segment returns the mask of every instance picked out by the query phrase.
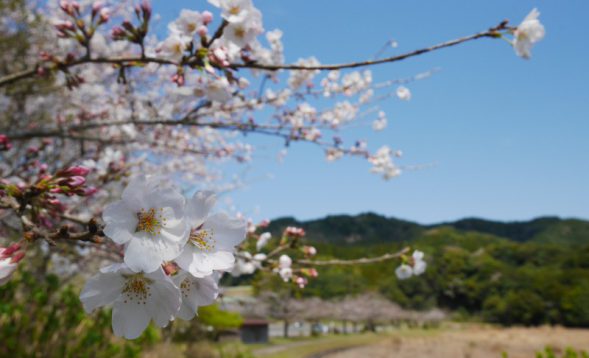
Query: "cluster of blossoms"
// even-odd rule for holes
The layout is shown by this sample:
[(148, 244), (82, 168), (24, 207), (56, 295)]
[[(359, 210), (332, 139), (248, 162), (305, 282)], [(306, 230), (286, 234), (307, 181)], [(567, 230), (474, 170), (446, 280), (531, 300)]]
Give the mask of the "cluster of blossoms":
[(426, 271), (427, 264), (424, 260), (424, 252), (415, 249), (411, 257), (402, 256), (403, 263), (394, 271), (398, 279), (403, 280), (410, 278), (412, 276), (418, 276), (422, 274)]
[[(10, 74), (0, 77), (0, 208), (3, 219), (0, 226), (2, 237), (22, 237), (25, 244), (18, 243), (0, 249), (0, 285), (6, 282), (22, 260), (26, 246), (38, 240), (53, 246), (61, 239), (99, 252), (104, 234), (124, 249), (123, 262), (109, 265), (88, 281), (80, 297), (87, 312), (112, 303), (114, 334), (128, 338), (138, 337), (151, 320), (163, 327), (175, 318), (192, 319), (198, 307), (211, 303), (218, 294), (217, 282), (222, 271), (241, 276), (265, 268), (285, 281), (303, 288), (316, 273), (312, 259), (318, 251), (301, 243), (305, 230), (289, 226), (275, 241), (269, 232), (256, 233), (269, 224), (249, 225), (223, 214), (209, 214), (216, 201), (212, 192), (199, 192), (187, 201), (174, 186), (139, 175), (123, 190), (124, 177), (145, 173), (174, 175), (181, 183), (217, 183), (224, 191), (232, 188), (212, 166), (231, 158), (239, 163), (251, 160), (253, 148), (237, 134), (271, 135), (284, 140), (285, 146), (298, 141), (319, 145), (329, 162), (348, 155), (366, 159), (372, 166), (371, 171), (387, 179), (397, 177), (404, 169), (394, 162), (402, 154), (386, 145), (373, 152), (364, 140), (344, 141), (338, 132), (368, 113), (379, 113), (371, 128), (379, 132), (387, 127), (387, 114), (372, 106), (387, 97), (409, 102), (413, 94), (405, 85), (428, 76), (375, 83), (369, 70), (343, 72), (348, 68), (372, 65), (374, 61), (325, 67), (313, 56), (285, 65), (281, 30), (264, 31), (261, 13), (250, 0), (208, 0), (222, 13), (217, 22), (212, 12), (185, 10), (168, 26), (169, 36), (160, 41), (150, 31), (150, 23), (155, 16), (148, 0), (142, 0), (134, 6), (107, 6), (101, 1), (48, 0), (46, 10), (35, 9), (18, 21), (10, 17), (14, 9), (3, 9), (0, 31), (9, 35), (25, 27), (27, 43), (22, 46), (7, 46), (1, 55)], [(545, 36), (535, 8), (518, 27), (509, 27), (506, 22), (479, 35), (464, 38), (453, 44), (485, 37), (495, 38), (513, 35), (512, 44), (518, 56), (529, 59), (532, 46)], [(423, 273), (426, 267), (422, 252), (416, 251), (396, 270), (400, 279)], [(31, 84), (31, 93), (21, 91), (18, 81), (35, 78), (44, 85)], [(122, 200), (103, 207), (109, 198), (122, 190)], [(409, 54), (388, 58), (392, 62), (415, 55)], [(104, 228), (95, 219), (102, 213)], [(277, 246), (270, 251), (270, 241)]]
[[(246, 244), (251, 241), (252, 245), (246, 245), (237, 255), (236, 263), (231, 274), (235, 277), (243, 275), (250, 275), (259, 270), (265, 270), (277, 274), (285, 282), (292, 282), (300, 288), (304, 288), (308, 282), (308, 278), (313, 278), (319, 276), (316, 268), (299, 265), (301, 257), (305, 259), (313, 258), (317, 253), (316, 247), (301, 244), (301, 240), (306, 236), (304, 229), (296, 227), (287, 227), (273, 249), (269, 251), (266, 250), (272, 239), (272, 235), (270, 232), (256, 233), (259, 228), (264, 229), (269, 225), (269, 221), (265, 221), (257, 225), (253, 225), (250, 220), (248, 223), (248, 233)], [(295, 259), (283, 252), (288, 250), (292, 251), (291, 255), (296, 255)], [(252, 255), (248, 248), (254, 249), (256, 253)], [(277, 261), (273, 257), (278, 257)]]
[(131, 339), (138, 337), (152, 320), (161, 328), (175, 318), (187, 320), (194, 318), (198, 307), (211, 304), (218, 296), (218, 272), (231, 271), (234, 263), (234, 248), (245, 239), (246, 227), (244, 220), (234, 219), (223, 213), (210, 214), (216, 200), (213, 192), (198, 192), (187, 201), (177, 189), (155, 179), (139, 176), (131, 181), (122, 194), (122, 199), (107, 206), (102, 214), (105, 223), (104, 234), (116, 243), (124, 246), (124, 262), (101, 268), (100, 273), (88, 280), (80, 296), (86, 311), (90, 312), (98, 307), (113, 304), (112, 323), (115, 335)]

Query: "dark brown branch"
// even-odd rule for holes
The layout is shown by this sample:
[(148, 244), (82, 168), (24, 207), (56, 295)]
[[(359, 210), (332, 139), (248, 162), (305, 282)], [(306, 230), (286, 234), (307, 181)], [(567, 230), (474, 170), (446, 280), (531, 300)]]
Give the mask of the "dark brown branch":
[[(299, 65), (295, 64), (275, 65), (266, 65), (253, 62), (251, 63), (231, 63), (229, 67), (234, 69), (245, 68), (261, 69), (270, 71), (285, 70), (333, 70), (351, 68), (363, 67), (399, 61), (444, 48), (453, 46), (470, 41), (482, 38), (496, 38), (500, 36), (500, 31), (507, 30), (507, 22), (503, 21), (502, 23), (486, 31), (438, 44), (399, 55), (376, 60), (363, 61), (341, 64), (335, 64), (312, 66)], [(62, 64), (61, 68), (66, 69), (87, 63), (93, 63), (114, 64), (122, 66), (134, 63), (158, 63), (164, 65), (171, 65), (178, 66), (178, 63), (168, 60), (151, 57), (123, 58), (97, 58), (93, 59), (84, 57), (66, 64)], [(36, 68), (5, 76), (0, 78), (0, 87), (33, 76), (37, 73)], [(225, 27), (223, 22), (209, 43), (209, 46), (217, 36), (221, 36)]]

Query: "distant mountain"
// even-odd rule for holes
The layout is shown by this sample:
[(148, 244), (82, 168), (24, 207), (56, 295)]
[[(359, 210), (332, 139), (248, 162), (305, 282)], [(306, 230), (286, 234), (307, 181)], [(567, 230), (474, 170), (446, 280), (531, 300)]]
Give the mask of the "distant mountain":
[(309, 221), (299, 221), (291, 217), (280, 218), (272, 221), (269, 229), (274, 235), (278, 235), (288, 226), (296, 226), (303, 227), (308, 233), (308, 239), (314, 242), (337, 244), (358, 245), (366, 245), (390, 243), (410, 242), (420, 238), (433, 229), (448, 227), (464, 232), (477, 232), (507, 239), (518, 242), (533, 242), (571, 244), (589, 244), (589, 221), (577, 219), (561, 219), (557, 217), (543, 217), (527, 221), (509, 222), (504, 222), (473, 218), (468, 218), (452, 222), (447, 222), (431, 225), (422, 225), (409, 221), (386, 217), (373, 213), (364, 213), (355, 216), (345, 215), (337, 215)]

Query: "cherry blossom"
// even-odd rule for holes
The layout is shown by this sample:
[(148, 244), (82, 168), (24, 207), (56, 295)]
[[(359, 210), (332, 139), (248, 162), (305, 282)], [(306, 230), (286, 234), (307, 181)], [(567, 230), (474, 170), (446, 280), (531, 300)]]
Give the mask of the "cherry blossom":
[(166, 275), (161, 267), (150, 273), (136, 273), (124, 264), (113, 264), (113, 265), (102, 268), (99, 273), (88, 280), (80, 295), (85, 311), (89, 314), (98, 307), (113, 305), (112, 318), (112, 327), (115, 335), (129, 339), (134, 339), (140, 336), (151, 320), (160, 327), (165, 327), (174, 316), (179, 312), (182, 303), (181, 291), (174, 283), (171, 278)]
[(396, 91), (396, 94), (398, 98), (405, 101), (409, 101), (411, 99), (412, 95), (409, 89), (408, 88), (403, 86), (399, 86)]
[(378, 118), (373, 122), (372, 126), (373, 130), (378, 131), (380, 131), (386, 128), (387, 124), (387, 120), (386, 115), (383, 111), (379, 111)]
[(400, 264), (395, 271), (395, 273), (398, 279), (402, 280), (410, 278), (413, 274), (413, 270), (410, 265), (404, 264)]
[(245, 239), (246, 231), (246, 225), (244, 220), (231, 218), (225, 213), (209, 214), (216, 201), (214, 193), (207, 191), (199, 191), (188, 201), (186, 209), (186, 216), (190, 231), (188, 242), (180, 254), (175, 260), (179, 267), (197, 277), (204, 277), (210, 275), (215, 270), (228, 271), (232, 270), (235, 261), (234, 254), (235, 247)]
[(217, 283), (218, 279), (212, 275), (201, 278), (194, 277), (186, 271), (181, 271), (171, 278), (176, 286), (180, 289), (181, 293), (182, 303), (179, 310), (175, 316), (178, 318), (185, 320), (191, 320), (196, 314), (198, 307), (210, 305), (218, 298), (219, 290)]
[(516, 54), (525, 59), (529, 59), (531, 56), (531, 50), (534, 44), (544, 38), (545, 34), (544, 26), (540, 23), (539, 18), (540, 13), (535, 7), (526, 17), (514, 32), (515, 38), (513, 44)]
[(259, 251), (265, 246), (272, 237), (271, 233), (267, 232), (266, 232), (261, 235), (256, 243), (256, 250)]
[(161, 186), (152, 178), (138, 176), (130, 182), (122, 194), (122, 199), (110, 204), (104, 209), (103, 216), (105, 223), (104, 233), (116, 243), (125, 245), (125, 253), (124, 260), (128, 267), (137, 272), (152, 272), (158, 269), (162, 262), (175, 259), (180, 253), (188, 238), (189, 231), (184, 218), (184, 211), (185, 199), (175, 188)]

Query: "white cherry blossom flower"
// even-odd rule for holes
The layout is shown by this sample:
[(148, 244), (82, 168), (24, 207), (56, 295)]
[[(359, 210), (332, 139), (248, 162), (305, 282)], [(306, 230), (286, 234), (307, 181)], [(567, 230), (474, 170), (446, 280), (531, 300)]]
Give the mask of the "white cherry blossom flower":
[(80, 295), (85, 311), (90, 314), (96, 308), (113, 304), (112, 319), (112, 326), (115, 336), (134, 339), (140, 336), (152, 319), (160, 327), (165, 327), (178, 312), (182, 301), (180, 290), (164, 272), (161, 267), (151, 273), (135, 273), (124, 264), (113, 264), (113, 265), (102, 268), (99, 273), (88, 280)]
[(209, 0), (209, 3), (216, 7), (220, 8), (222, 11), (222, 17), (230, 23), (241, 22), (245, 21), (251, 15), (251, 11), (255, 9), (253, 5), (251, 0)]
[(200, 12), (184, 9), (181, 10), (179, 18), (177, 20), (170, 24), (170, 30), (185, 36), (192, 37), (197, 31), (200, 26), (203, 25), (203, 18)]
[(395, 271), (395, 273), (398, 279), (403, 280), (410, 278), (413, 274), (413, 270), (410, 265), (405, 264), (401, 264)]
[(272, 237), (271, 233), (267, 232), (266, 232), (262, 234), (261, 234), (257, 242), (256, 243), (256, 250), (259, 251), (266, 245), (271, 238)]
[(373, 130), (377, 131), (381, 131), (386, 128), (387, 124), (387, 120), (386, 115), (383, 111), (380, 111), (378, 115), (378, 118), (373, 122), (372, 126)]
[(210, 275), (214, 270), (229, 271), (233, 269), (235, 259), (233, 253), (236, 246), (245, 239), (246, 231), (246, 222), (240, 219), (234, 219), (223, 213), (209, 214), (216, 201), (214, 193), (207, 191), (198, 191), (188, 202), (186, 208), (186, 216), (190, 231), (188, 242), (180, 255), (175, 260), (179, 267), (197, 277), (204, 277)]
[(218, 296), (219, 292), (217, 281), (215, 278), (216, 275), (211, 275), (201, 278), (195, 277), (185, 271), (181, 271), (176, 275), (172, 279), (176, 286), (180, 289), (181, 293), (182, 303), (176, 317), (185, 320), (191, 320), (196, 314), (198, 307), (210, 305), (215, 301)]
[(172, 260), (179, 255), (187, 240), (189, 231), (184, 218), (184, 211), (185, 199), (177, 190), (160, 186), (155, 181), (144, 176), (139, 176), (132, 180), (123, 192), (122, 199), (107, 206), (102, 214), (105, 224), (104, 233), (116, 243), (125, 245), (125, 253), (124, 260), (128, 267), (137, 272), (152, 272), (158, 269), (162, 262)]
[(282, 279), (286, 282), (287, 282), (291, 279), (293, 274), (291, 266), (292, 266), (292, 259), (287, 255), (281, 255), (279, 259), (278, 272)]
[(411, 99), (412, 95), (409, 89), (403, 86), (399, 86), (396, 91), (396, 94), (398, 98), (405, 101), (409, 101)]
[(252, 274), (258, 269), (262, 267), (261, 263), (268, 257), (264, 254), (260, 253), (252, 256), (248, 251), (244, 251), (238, 253), (236, 262), (232, 271), (231, 272), (231, 276), (238, 277), (242, 275)]
[(162, 57), (177, 61), (181, 60), (185, 53), (187, 44), (190, 39), (178, 33), (172, 32), (167, 39), (162, 42), (158, 48), (159, 52), (162, 56)]
[(427, 263), (423, 260), (424, 256), (424, 252), (417, 250), (415, 250), (412, 255), (414, 261), (413, 264), (413, 274), (415, 275), (419, 275), (423, 274), (426, 270), (427, 266)]
[(516, 54), (525, 59), (529, 59), (531, 56), (531, 49), (535, 43), (543, 39), (545, 35), (545, 31), (544, 27), (540, 22), (538, 18), (540, 13), (535, 7), (526, 17), (517, 28), (514, 33), (515, 38), (513, 44)]
[(401, 169), (395, 165), (395, 164), (392, 160), (393, 151), (387, 146), (383, 146), (373, 155), (368, 158), (369, 162), (374, 165), (372, 169), (371, 167), (371, 172), (381, 174), (386, 181), (397, 176), (401, 175)]
[(262, 23), (262, 15), (260, 11), (254, 8), (253, 8), (248, 12), (249, 14), (247, 20), (236, 22), (230, 22), (223, 32), (223, 37), (229, 44), (234, 46), (238, 49), (243, 48), (254, 41), (256, 37), (264, 31)]
[(209, 81), (207, 85), (205, 95), (210, 101), (215, 102), (224, 103), (228, 101), (232, 98), (232, 91), (231, 86), (226, 77), (222, 77)]

